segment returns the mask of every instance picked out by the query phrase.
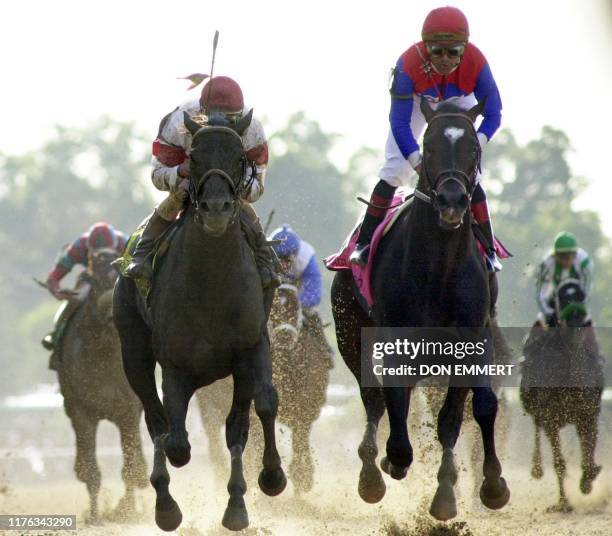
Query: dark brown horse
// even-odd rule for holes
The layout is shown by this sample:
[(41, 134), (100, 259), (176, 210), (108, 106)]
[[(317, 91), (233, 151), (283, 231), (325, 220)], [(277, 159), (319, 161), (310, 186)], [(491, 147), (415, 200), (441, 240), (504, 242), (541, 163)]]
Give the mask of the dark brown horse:
[(101, 482), (101, 476), (95, 454), (97, 428), (99, 421), (105, 419), (114, 423), (119, 429), (124, 462), (122, 474), (126, 490), (116, 510), (118, 514), (131, 514), (134, 509), (134, 486), (147, 487), (146, 467), (143, 455), (139, 428), (142, 406), (130, 388), (122, 368), (119, 339), (112, 321), (112, 291), (117, 275), (110, 263), (117, 255), (113, 250), (96, 250), (90, 257), (89, 267), (80, 277), (81, 285), (89, 284), (91, 288), (85, 302), (74, 314), (67, 326), (59, 345), (60, 359), (58, 377), (66, 413), (70, 419), (76, 436), (76, 456), (74, 468), (77, 478), (86, 484), (90, 499), (90, 520), (95, 523), (99, 518), (98, 498)]
[(558, 287), (555, 299), (557, 318), (561, 319), (558, 327), (545, 329), (535, 326), (524, 346), (525, 361), (523, 365), (520, 393), (521, 402), (526, 412), (532, 415), (535, 427), (535, 448), (533, 457), (532, 476), (538, 479), (543, 476), (540, 446), (540, 434), (542, 429), (551, 443), (554, 468), (558, 479), (559, 502), (547, 509), (553, 512), (569, 512), (573, 510), (565, 494), (564, 483), (566, 472), (566, 463), (562, 454), (559, 433), (563, 427), (574, 424), (579, 437), (582, 455), (580, 489), (583, 494), (591, 493), (593, 482), (601, 470), (601, 466), (595, 463), (594, 456), (597, 440), (598, 424), (603, 388), (603, 372), (598, 348), (591, 323), (583, 306), (585, 296), (578, 281), (566, 280)]
[[(241, 226), (243, 193), (250, 185), (245, 180), (247, 161), (240, 135), (248, 126), (252, 115), (248, 114), (235, 127), (198, 125), (185, 113), (185, 125), (192, 136), (190, 156), (190, 198), (179, 227), (155, 275), (147, 305), (142, 299), (133, 280), (121, 276), (115, 289), (113, 312), (121, 340), (124, 368), (130, 384), (143, 404), (147, 426), (154, 445), (154, 464), (151, 481), (156, 493), (155, 517), (158, 527), (168, 531), (175, 530), (182, 522), (182, 513), (169, 491), (170, 476), (166, 466), (166, 458), (177, 468), (189, 463), (191, 450), (185, 423), (189, 400), (198, 389), (229, 376), (233, 378), (233, 398), (226, 424), (226, 445), (231, 455), (231, 476), (227, 487), (230, 497), (222, 522), (229, 530), (243, 530), (249, 523), (245, 502), (246, 484), (243, 473), (242, 458), (249, 432), (249, 410), (253, 401), (264, 432), (263, 468), (258, 481), (261, 490), (271, 496), (281, 494), (287, 483), (276, 446), (275, 431), (278, 397), (273, 383), (267, 321), (274, 290), (270, 287), (264, 292), (257, 267)], [(163, 406), (158, 396), (154, 372), (157, 362), (162, 366)]]
[[(390, 432), (381, 466), (394, 479), (404, 479), (413, 459), (407, 426), (411, 386), (378, 387), (362, 384), (361, 361), (362, 329), (375, 326), (388, 328), (411, 327), (451, 327), (481, 329), (489, 325), (495, 299), (484, 264), (471, 229), (469, 207), (480, 162), (480, 147), (473, 123), (484, 107), (484, 102), (465, 112), (449, 101), (442, 103), (435, 112), (423, 98), (421, 108), (428, 124), (423, 140), (424, 158), (413, 205), (399, 216), (398, 220), (381, 242), (373, 261), (372, 274), (372, 290), (375, 303), (372, 318), (365, 313), (357, 301), (351, 271), (337, 271), (332, 288), (332, 303), (339, 349), (347, 365), (358, 381), (367, 418), (366, 430), (358, 452), (363, 463), (359, 481), (359, 494), (367, 502), (378, 502), (385, 494), (385, 484), (376, 465), (377, 448), (376, 435), (379, 422), (386, 409), (389, 417)], [(453, 450), (460, 432), (464, 405), (469, 389), (451, 382), (438, 417), (438, 438), (443, 450), (438, 476), (438, 488), (430, 506), (430, 513), (439, 520), (447, 520), (457, 515), (454, 488), (458, 475), (455, 465)], [(483, 481), (479, 494), (484, 505), (495, 509), (503, 507), (509, 499), (509, 490), (501, 474), (501, 465), (496, 455), (494, 429), (498, 400), (490, 385), (482, 383), (472, 388), (474, 417), (480, 426), (484, 448)]]
[[(313, 486), (314, 469), (309, 439), (313, 424), (318, 418), (325, 403), (329, 377), (326, 355), (309, 330), (301, 328), (301, 310), (296, 286), (284, 284), (278, 288), (274, 299), (269, 321), (273, 369), (273, 380), (279, 391), (279, 422), (289, 427), (292, 433), (292, 459), (289, 469), (291, 478), (297, 492), (308, 492)], [(230, 403), (231, 383), (218, 382), (197, 392), (204, 426), (209, 440), (209, 453), (216, 466), (223, 466), (224, 458), (220, 444), (219, 433), (223, 421), (222, 417)], [(261, 448), (261, 433), (256, 427), (252, 432), (252, 447)]]

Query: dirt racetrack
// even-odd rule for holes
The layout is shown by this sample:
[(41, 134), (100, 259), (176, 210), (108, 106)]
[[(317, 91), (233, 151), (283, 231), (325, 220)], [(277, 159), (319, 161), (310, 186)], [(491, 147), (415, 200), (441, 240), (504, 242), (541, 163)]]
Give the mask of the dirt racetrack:
[[(450, 523), (437, 523), (426, 513), (436, 485), (435, 475), (439, 454), (431, 430), (431, 422), (421, 427), (410, 426), (416, 457), (406, 480), (397, 483), (386, 476), (387, 494), (379, 504), (367, 505), (357, 495), (357, 479), (360, 466), (356, 448), (361, 437), (363, 417), (358, 397), (350, 396), (342, 403), (333, 403), (326, 407), (325, 414), (316, 424), (312, 437), (316, 466), (314, 490), (301, 497), (296, 497), (291, 482), (281, 496), (269, 499), (260, 492), (254, 475), (246, 475), (249, 487), (246, 498), (251, 526), (242, 533), (250, 535), (372, 535), (379, 534), (421, 536), (480, 535), (606, 535), (612, 534), (612, 452), (612, 406), (604, 403), (596, 460), (605, 466), (589, 496), (582, 496), (578, 490), (579, 470), (579, 451), (573, 429), (564, 430), (562, 440), (568, 465), (567, 492), (575, 511), (571, 514), (549, 514), (544, 510), (557, 501), (556, 481), (550, 460), (550, 447), (543, 442), (545, 476), (538, 482), (530, 477), (533, 430), (530, 421), (515, 403), (510, 404), (510, 424), (502, 460), (504, 472), (512, 493), (509, 505), (497, 513), (486, 510), (474, 495), (468, 449), (471, 442), (470, 426), (465, 426), (457, 448), (457, 460), (460, 465), (458, 516)], [(124, 523), (109, 519), (111, 511), (123, 491), (116, 433), (109, 424), (102, 426), (97, 437), (100, 448), (98, 457), (103, 476), (100, 509), (108, 515), (101, 526), (86, 525), (85, 516), (88, 502), (85, 486), (74, 479), (71, 466), (73, 461), (72, 436), (60, 407), (51, 413), (29, 412), (32, 427), (38, 418), (38, 433), (50, 427), (45, 447), (37, 453), (32, 450), (37, 441), (34, 435), (29, 443), (19, 439), (20, 447), (0, 448), (0, 513), (78, 514), (79, 534), (91, 536), (104, 535), (147, 536), (164, 533), (155, 526), (153, 517), (154, 491), (149, 488), (138, 492), (137, 518)], [(204, 436), (196, 408), (192, 406), (188, 422), (193, 452), (192, 462), (183, 469), (171, 469), (171, 491), (184, 512), (183, 524), (176, 533), (186, 536), (231, 534), (219, 524), (227, 501), (226, 482), (210, 465)], [(285, 468), (289, 467), (288, 433), (280, 429), (279, 445)], [(15, 416), (3, 412), (1, 429), (6, 437), (7, 422)], [(145, 449), (150, 466), (151, 446), (146, 436)], [(380, 431), (379, 446), (384, 445), (387, 433)]]

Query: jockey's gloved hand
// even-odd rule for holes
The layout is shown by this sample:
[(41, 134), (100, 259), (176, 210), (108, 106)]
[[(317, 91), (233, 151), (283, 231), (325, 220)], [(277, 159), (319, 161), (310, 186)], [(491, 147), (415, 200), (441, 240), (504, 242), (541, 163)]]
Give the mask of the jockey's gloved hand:
[(178, 166), (177, 173), (179, 178), (176, 180), (177, 184), (181, 182), (180, 179), (184, 179), (189, 178), (190, 168), (190, 158), (188, 157)]

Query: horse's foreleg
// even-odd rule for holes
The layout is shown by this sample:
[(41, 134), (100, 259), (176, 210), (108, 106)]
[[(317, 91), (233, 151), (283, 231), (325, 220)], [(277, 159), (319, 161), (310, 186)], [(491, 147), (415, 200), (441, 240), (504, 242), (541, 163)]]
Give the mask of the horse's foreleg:
[(147, 486), (148, 482), (146, 471), (146, 464), (144, 458), (139, 428), (139, 423), (140, 411), (132, 413), (121, 421), (116, 423), (119, 428), (121, 445), (123, 457), (122, 478), (125, 485), (125, 494), (119, 502), (115, 510), (115, 512), (123, 517), (133, 515), (135, 511), (135, 505), (134, 490), (135, 486), (142, 488)]
[(453, 450), (456, 444), (459, 434), (463, 417), (464, 404), (468, 392), (467, 388), (452, 387), (448, 388), (443, 405), (438, 414), (437, 432), (439, 441), (443, 450), (442, 458), (437, 477), (438, 487), (430, 507), (430, 514), (438, 520), (445, 521), (456, 516), (456, 501), (454, 491), (454, 486), (457, 480), (457, 471), (454, 461), (454, 455)]
[(314, 478), (314, 468), (310, 446), (310, 436), (312, 425), (312, 421), (301, 422), (298, 417), (290, 425), (292, 433), (292, 461), (289, 469), (291, 477), (297, 492), (307, 492), (312, 489)]
[(226, 443), (230, 452), (231, 464), (231, 473), (227, 487), (230, 497), (222, 521), (223, 526), (230, 530), (238, 531), (246, 528), (249, 524), (248, 515), (244, 499), (247, 487), (244, 477), (242, 458), (248, 437), (249, 425), (249, 412), (253, 394), (253, 383), (248, 371), (245, 367), (245, 363), (243, 359), (234, 371), (233, 399), (231, 409), (226, 421)]
[(161, 435), (153, 439), (154, 447), (154, 452), (153, 469), (150, 478), (151, 485), (155, 488), (156, 494), (155, 519), (158, 527), (165, 531), (173, 531), (182, 523), (182, 513), (178, 505), (169, 492), (169, 487), (170, 477), (166, 465), (166, 457), (164, 446), (166, 435)]
[(594, 458), (594, 454), (597, 441), (598, 429), (598, 415), (594, 413), (590, 413), (582, 416), (576, 422), (576, 428), (580, 440), (582, 456), (582, 474), (580, 482), (580, 489), (583, 494), (589, 494), (592, 490), (592, 484), (602, 468), (601, 466), (596, 464)]
[(546, 512), (559, 512), (566, 513), (571, 512), (573, 508), (567, 499), (564, 488), (564, 481), (566, 473), (566, 463), (562, 455), (560, 442), (559, 429), (556, 425), (552, 427), (546, 427), (545, 430), (547, 436), (551, 444), (553, 456), (553, 464), (557, 476), (559, 489), (559, 503), (548, 508)]
[(541, 430), (540, 426), (536, 423), (534, 418), (535, 433), (534, 440), (534, 451), (532, 459), (532, 465), (531, 474), (533, 478), (538, 479), (542, 478), (543, 474), (542, 458), (541, 453)]
[(166, 456), (173, 466), (182, 467), (189, 462), (191, 449), (185, 424), (189, 401), (195, 390), (191, 381), (187, 374), (173, 368), (164, 367), (162, 371), (163, 375), (162, 388), (164, 400), (164, 407), (169, 423), (169, 433), (164, 442)]
[(97, 463), (95, 454), (96, 436), (98, 421), (90, 417), (78, 409), (70, 412), (70, 415), (76, 438), (76, 455), (74, 469), (77, 479), (86, 484), (90, 502), (90, 522), (95, 523), (99, 522), (98, 500), (98, 496), (101, 484), (101, 474)]
[(261, 423), (264, 437), (263, 468), (259, 476), (258, 482), (262, 491), (271, 497), (279, 494), (285, 489), (287, 481), (281, 465), (281, 460), (277, 450), (275, 436), (275, 423), (278, 410), (278, 396), (277, 391), (272, 382), (272, 370), (270, 349), (268, 339), (265, 335), (256, 348), (253, 357), (253, 370), (255, 379), (254, 386), (254, 400), (256, 413)]
[(381, 468), (393, 478), (399, 480), (404, 478), (413, 460), (413, 451), (408, 437), (407, 418), (409, 409), (411, 390), (409, 387), (388, 387), (383, 389), (384, 395), (390, 426), (390, 434), (386, 446), (386, 451), (387, 455), (381, 461)]
[(490, 386), (484, 387), (473, 387), (473, 415), (481, 430), (484, 452), (483, 474), (484, 480), (480, 490), (480, 497), (483, 504), (490, 509), (499, 509), (506, 505), (510, 496), (510, 492), (505, 480), (501, 475), (502, 471), (501, 464), (496, 454), (495, 441), (495, 422), (498, 406), (497, 396)]
[(358, 492), (361, 498), (366, 502), (371, 504), (379, 502), (384, 497), (386, 490), (385, 482), (379, 469), (376, 464), (376, 458), (378, 454), (377, 437), (378, 426), (385, 410), (385, 402), (382, 389), (378, 387), (360, 387), (361, 397), (366, 413), (367, 421), (363, 437), (358, 449), (358, 453), (362, 463), (359, 479)]

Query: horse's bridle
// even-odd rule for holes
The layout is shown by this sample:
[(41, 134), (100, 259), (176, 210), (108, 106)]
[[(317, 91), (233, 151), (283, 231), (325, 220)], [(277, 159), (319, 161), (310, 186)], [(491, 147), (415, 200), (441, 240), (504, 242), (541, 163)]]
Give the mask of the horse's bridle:
[[(239, 180), (234, 180), (227, 172), (219, 168), (211, 168), (196, 181), (190, 177), (189, 182), (188, 191), (191, 204), (194, 206), (194, 219), (199, 225), (201, 221), (198, 198), (200, 192), (209, 178), (214, 175), (220, 176), (226, 181), (230, 188), (234, 202), (234, 209), (230, 221), (230, 225), (233, 224), (238, 214), (240, 206), (239, 200), (245, 192), (249, 190), (256, 176), (257, 171), (254, 163), (248, 161), (243, 147), (241, 159), (241, 170)], [(218, 131), (230, 132), (237, 137), (238, 137), (242, 147), (242, 140), (236, 131), (230, 128), (221, 126), (208, 126), (202, 128), (209, 132), (213, 130)], [(247, 168), (251, 167), (251, 174), (247, 179)]]
[[(463, 171), (455, 168), (453, 158), (453, 168), (445, 169), (438, 173), (432, 182), (424, 157), (422, 163), (422, 170), (431, 195), (426, 194), (415, 188), (415, 197), (431, 204), (435, 204), (435, 200), (438, 195), (438, 189), (448, 182), (453, 181), (457, 182), (465, 189), (470, 201), (476, 184), (475, 179), (481, 168), (481, 160), (482, 152), (474, 124), (470, 117), (463, 113), (453, 112), (447, 112), (434, 115), (428, 122), (428, 130), (433, 122), (440, 118), (456, 117), (463, 119), (469, 123), (473, 135), (477, 141), (477, 151), (474, 168), (473, 172), (469, 175)], [(424, 138), (428, 135), (426, 131)]]

